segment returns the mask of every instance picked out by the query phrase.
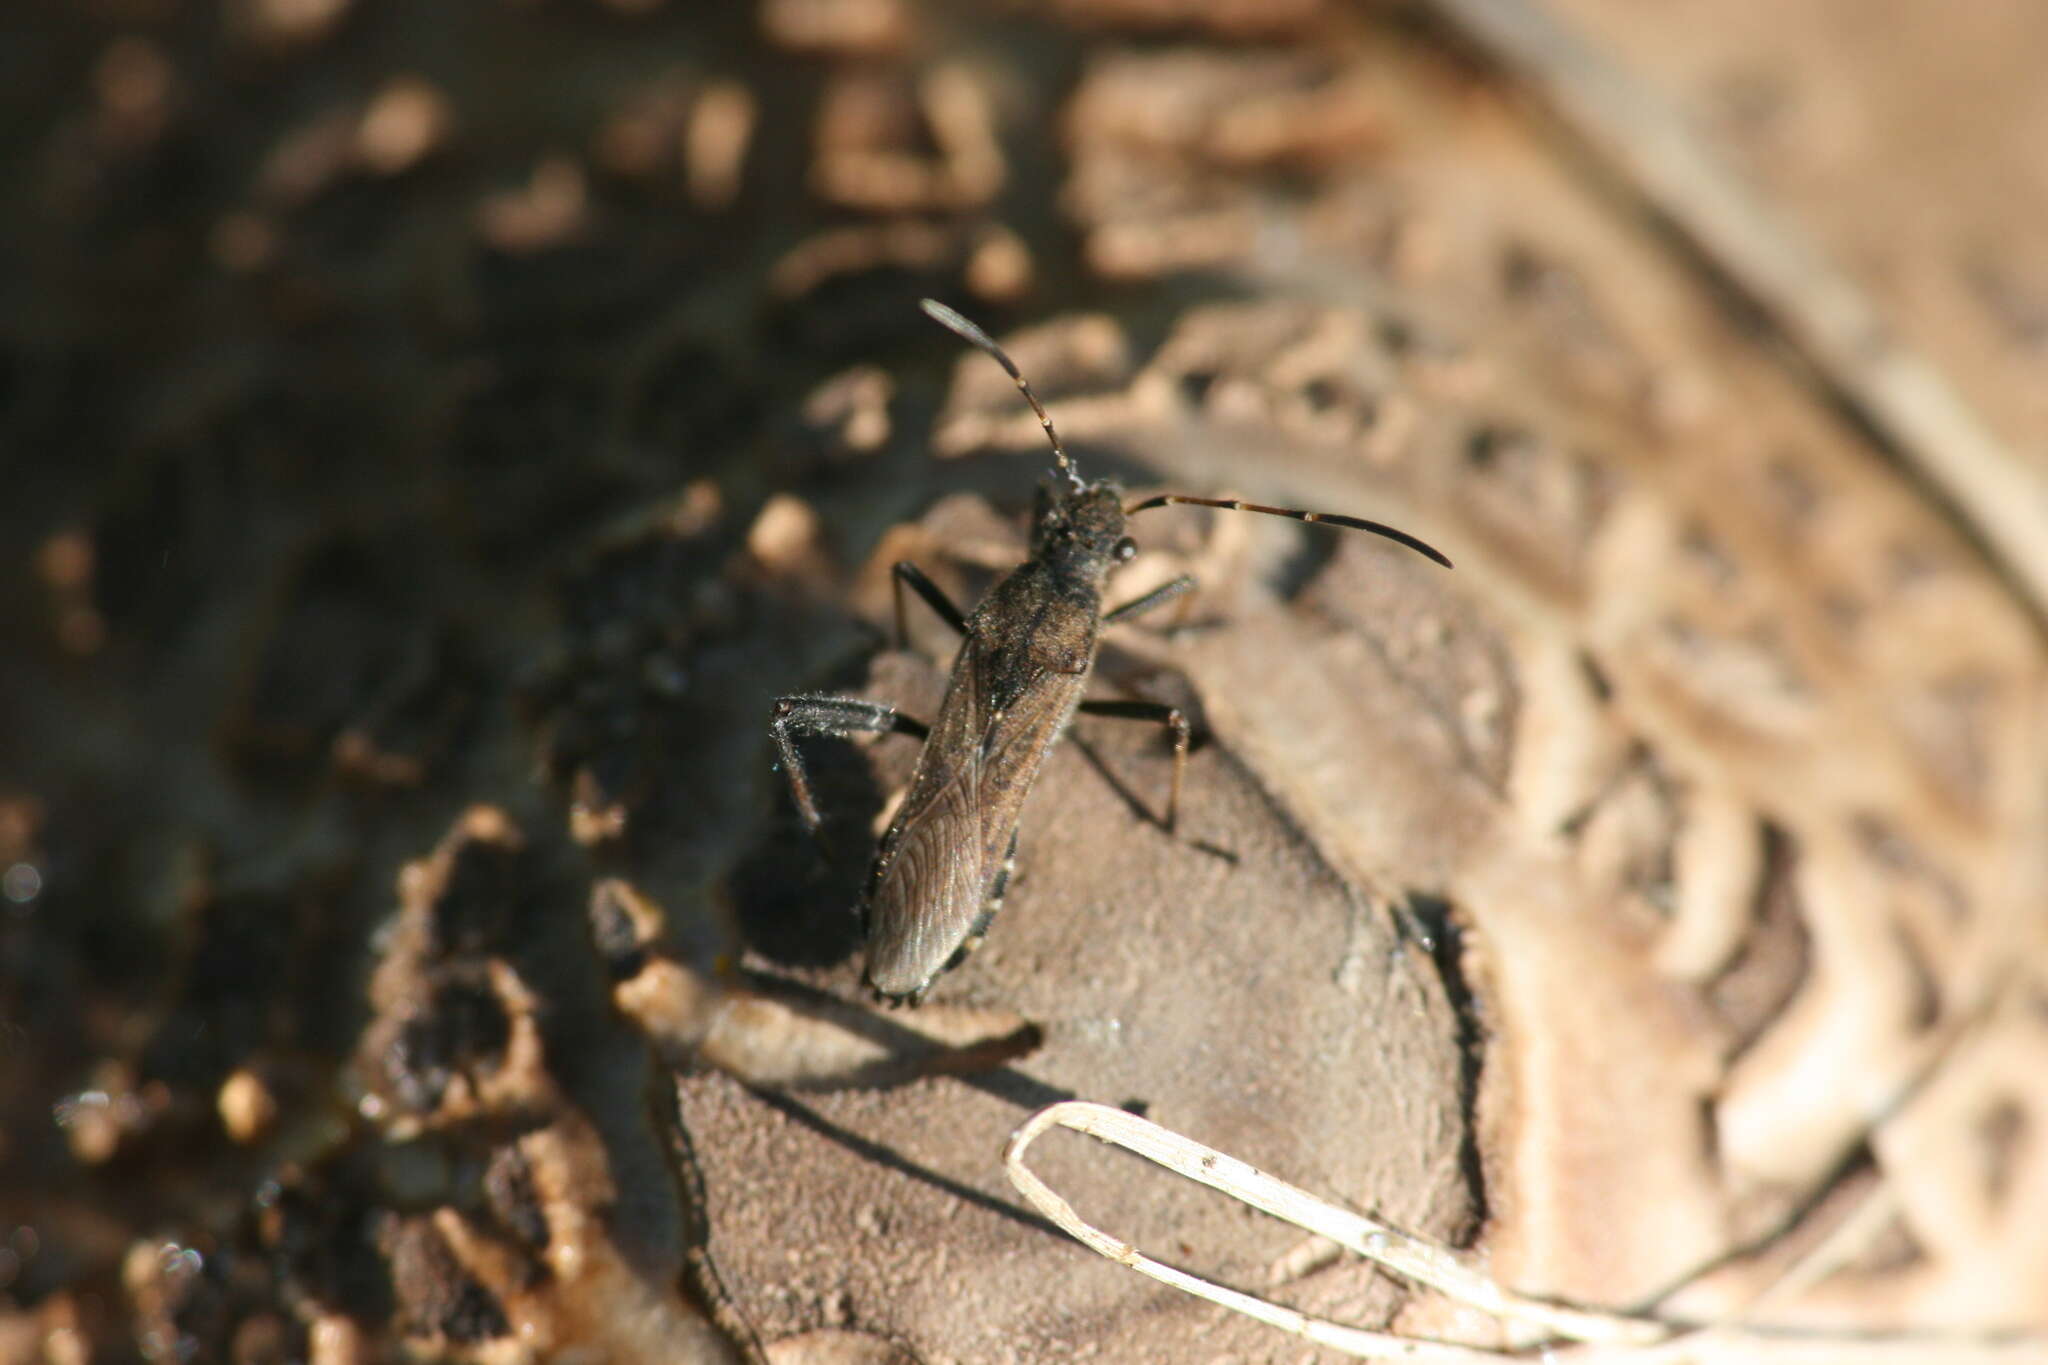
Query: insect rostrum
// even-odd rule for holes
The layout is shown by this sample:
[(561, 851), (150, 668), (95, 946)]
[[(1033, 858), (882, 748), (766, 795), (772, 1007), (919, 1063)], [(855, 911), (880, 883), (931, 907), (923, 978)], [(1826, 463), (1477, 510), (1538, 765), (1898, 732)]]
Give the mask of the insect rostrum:
[(1393, 539), (1449, 568), (1449, 560), (1429, 545), (1395, 528), (1353, 517), (1174, 494), (1157, 495), (1126, 507), (1114, 482), (1081, 480), (1050, 419), (1011, 359), (981, 329), (941, 303), (924, 300), (927, 314), (1000, 362), (1038, 417), (1052, 446), (1055, 467), (1042, 483), (1034, 514), (1028, 559), (996, 582), (970, 614), (964, 614), (913, 564), (893, 566), (899, 640), (906, 585), (964, 636), (937, 718), (927, 727), (882, 703), (836, 696), (786, 696), (775, 701), (770, 730), (802, 818), (815, 830), (820, 818), (794, 738), (803, 734), (903, 733), (925, 741), (907, 793), (880, 842), (861, 906), (867, 942), (866, 983), (884, 1000), (917, 1002), (935, 979), (977, 945), (1001, 905), (1022, 806), (1044, 759), (1077, 711), (1165, 724), (1173, 734), (1175, 763), (1163, 824), (1174, 827), (1188, 745), (1188, 723), (1176, 708), (1142, 701), (1083, 701), (1101, 626), (1127, 620), (1177, 597), (1194, 586), (1186, 576), (1104, 614), (1103, 594), (1110, 572), (1136, 553), (1124, 523), (1138, 512), (1179, 503), (1257, 512), (1366, 531)]

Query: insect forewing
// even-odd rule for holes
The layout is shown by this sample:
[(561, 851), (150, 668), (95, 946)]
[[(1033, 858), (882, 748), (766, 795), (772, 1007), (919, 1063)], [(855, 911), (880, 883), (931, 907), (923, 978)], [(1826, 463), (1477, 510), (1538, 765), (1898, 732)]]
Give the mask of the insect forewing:
[(980, 922), (1001, 872), (1024, 799), (1040, 764), (1080, 699), (1081, 677), (1034, 670), (1001, 711), (992, 706), (988, 653), (977, 637), (971, 635), (959, 651), (949, 689), (907, 794), (884, 844), (884, 861), (868, 897), (868, 983), (881, 994), (894, 997), (916, 996), (947, 966)]
[(979, 740), (984, 709), (975, 687), (974, 642), (971, 637), (960, 650), (945, 700), (921, 754), (909, 789), (884, 840), (876, 878), (867, 896), (867, 979), (880, 994), (899, 997), (917, 994), (946, 964), (977, 919), (987, 878), (981, 855), (981, 814), (976, 801), (981, 753)]

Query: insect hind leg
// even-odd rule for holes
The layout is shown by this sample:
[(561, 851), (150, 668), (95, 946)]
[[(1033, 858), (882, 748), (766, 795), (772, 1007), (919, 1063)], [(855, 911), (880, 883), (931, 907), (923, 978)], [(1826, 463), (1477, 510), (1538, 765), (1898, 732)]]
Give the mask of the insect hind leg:
[(1110, 718), (1146, 721), (1165, 726), (1170, 733), (1174, 752), (1174, 760), (1167, 802), (1161, 824), (1170, 835), (1176, 830), (1178, 808), (1190, 745), (1191, 727), (1183, 711), (1179, 707), (1148, 701), (1086, 700), (1078, 707), (1082, 713)]
[(865, 733), (901, 733), (922, 740), (928, 736), (928, 726), (902, 714), (889, 704), (856, 698), (815, 695), (802, 695), (777, 698), (770, 719), (770, 733), (788, 778), (792, 795), (807, 828), (815, 832), (821, 821), (808, 773), (793, 739), (798, 734), (824, 734), (843, 738)]

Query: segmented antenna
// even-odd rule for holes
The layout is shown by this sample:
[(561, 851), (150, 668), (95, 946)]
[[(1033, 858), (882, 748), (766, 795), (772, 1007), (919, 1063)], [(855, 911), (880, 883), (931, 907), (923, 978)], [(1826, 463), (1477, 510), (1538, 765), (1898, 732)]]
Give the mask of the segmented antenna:
[(1205, 506), (1275, 515), (1315, 524), (1324, 524), (1373, 533), (1400, 543), (1446, 568), (1452, 567), (1452, 560), (1419, 538), (1387, 525), (1351, 516), (1254, 504), (1236, 499), (1217, 499), (1174, 494), (1161, 494), (1143, 500), (1125, 509), (1126, 517), (1145, 510), (1176, 504)]
[(1065, 451), (1046, 411), (1013, 361), (981, 328), (945, 304), (927, 298), (920, 301), (920, 306), (930, 317), (995, 359), (1009, 375), (1038, 418), (1050, 442), (1058, 468), (1074, 490), (1079, 491), (1083, 485), (1074, 463)]

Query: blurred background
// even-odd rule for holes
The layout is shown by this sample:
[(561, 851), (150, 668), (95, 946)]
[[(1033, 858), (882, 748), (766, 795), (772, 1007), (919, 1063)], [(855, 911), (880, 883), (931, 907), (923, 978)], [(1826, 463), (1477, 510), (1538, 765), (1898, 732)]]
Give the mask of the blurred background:
[[(12, 5), (0, 19), (0, 626), (0, 1360), (768, 1357), (784, 1360), (1319, 1358), (1096, 1261), (1025, 1212), (996, 1169), (1002, 1135), (1050, 1099), (1125, 1101), (1296, 1182), (1484, 1254), (1504, 1282), (1589, 1303), (1822, 1332), (1932, 1330), (1923, 1358), (1974, 1359), (1982, 1328), (2042, 1329), (2048, 1268), (2048, 817), (2048, 370), (2048, 12), (2019, 0), (1946, 7), (1854, 0), (769, 0), (710, 6), (671, 0), (90, 0)], [(1184, 840), (1148, 818), (1167, 764), (1156, 738), (1080, 727), (1024, 823), (1018, 884), (996, 935), (916, 1013), (870, 1016), (858, 1000), (857, 897), (876, 819), (915, 751), (821, 742), (822, 841), (797, 825), (765, 741), (775, 695), (856, 691), (932, 710), (950, 641), (927, 621), (889, 650), (888, 563), (912, 557), (964, 602), (1019, 556), (1043, 439), (1002, 374), (917, 312), (930, 294), (1010, 344), (1090, 476), (1373, 516), (1446, 548), (1456, 573), (1268, 519), (1159, 512), (1114, 600), (1188, 570), (1205, 584), (1182, 628), (1134, 627), (1104, 652), (1106, 691), (1183, 704), (1202, 721)], [(1492, 1343), (1494, 1330), (1190, 1195), (1147, 1197), (1075, 1145), (1068, 1174), (1155, 1249), (1321, 1314)]]

